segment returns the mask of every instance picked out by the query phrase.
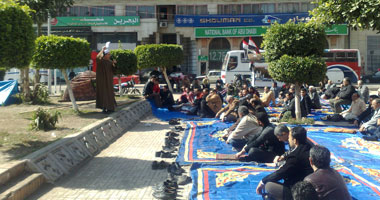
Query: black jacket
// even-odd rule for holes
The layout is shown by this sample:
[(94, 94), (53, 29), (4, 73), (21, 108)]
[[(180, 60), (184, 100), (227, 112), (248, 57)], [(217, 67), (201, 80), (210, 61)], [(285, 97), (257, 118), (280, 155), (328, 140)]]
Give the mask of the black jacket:
[(301, 110), (301, 115), (302, 117), (306, 117), (307, 115), (311, 113), (312, 103), (311, 99), (309, 95), (305, 95), (305, 98), (304, 96), (300, 102)]
[(285, 151), (285, 145), (282, 141), (281, 143), (274, 134), (274, 126), (271, 124), (269, 124), (263, 128), (261, 132), (262, 133), (257, 134), (249, 141), (248, 142), (246, 148), (245, 146), (245, 151), (248, 152), (250, 148), (259, 148), (265, 151), (272, 152), (276, 154), (277, 155), (282, 155)]
[(340, 91), (337, 95), (340, 99), (351, 100), (352, 94), (356, 91), (354, 87), (355, 86), (349, 85), (345, 86), (343, 86), (340, 90)]
[(276, 171), (268, 175), (261, 180), (264, 184), (268, 182), (277, 182), (283, 179), (285, 186), (291, 186), (298, 182), (303, 180), (309, 174), (313, 173), (313, 170), (310, 165), (309, 160), (309, 153), (311, 146), (308, 144), (301, 144), (295, 149), (286, 157), (285, 164)]
[(368, 121), (372, 116), (374, 114), (374, 110), (373, 110), (371, 105), (369, 105), (366, 110), (361, 113), (358, 117), (358, 121), (359, 123)]
[(153, 94), (153, 89), (154, 83), (152, 81), (148, 81), (144, 86), (143, 93), (142, 92), (143, 96), (144, 96), (148, 95)]

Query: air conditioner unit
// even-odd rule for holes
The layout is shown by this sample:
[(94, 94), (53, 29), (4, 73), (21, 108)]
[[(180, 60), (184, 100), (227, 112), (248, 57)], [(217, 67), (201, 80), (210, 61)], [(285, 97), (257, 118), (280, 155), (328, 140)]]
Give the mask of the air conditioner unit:
[(167, 27), (168, 25), (168, 23), (166, 22), (160, 22), (159, 25), (159, 27)]

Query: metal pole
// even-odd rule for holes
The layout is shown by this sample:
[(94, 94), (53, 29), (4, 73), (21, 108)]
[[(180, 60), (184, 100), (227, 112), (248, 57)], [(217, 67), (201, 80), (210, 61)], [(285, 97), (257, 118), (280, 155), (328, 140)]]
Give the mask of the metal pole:
[[(51, 93), (51, 86), (52, 74), (51, 69), (48, 69), (48, 81), (47, 79), (48, 85), (48, 91), (50, 95)], [(50, 25), (51, 17), (50, 19), (50, 14), (48, 11), (48, 15), (47, 28), (47, 34), (50, 35), (51, 26)]]

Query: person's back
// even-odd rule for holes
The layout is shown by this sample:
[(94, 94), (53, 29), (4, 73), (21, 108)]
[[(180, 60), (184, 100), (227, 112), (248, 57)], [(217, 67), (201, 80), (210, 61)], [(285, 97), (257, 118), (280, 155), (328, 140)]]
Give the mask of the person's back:
[(313, 173), (305, 177), (305, 181), (307, 181), (313, 184), (318, 194), (319, 194), (320, 200), (333, 200), (337, 199), (342, 200), (350, 200), (351, 198), (350, 194), (348, 192), (346, 184), (343, 179), (341, 175), (335, 170), (331, 168), (326, 168), (328, 169), (319, 169)]

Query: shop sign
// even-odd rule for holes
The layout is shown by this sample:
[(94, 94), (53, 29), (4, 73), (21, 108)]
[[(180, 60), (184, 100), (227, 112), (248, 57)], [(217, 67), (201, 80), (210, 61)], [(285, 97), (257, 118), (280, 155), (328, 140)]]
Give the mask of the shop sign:
[(239, 37), (256, 36), (260, 36), (266, 32), (266, 28), (264, 27), (221, 27), (217, 28), (195, 28), (195, 37), (198, 38), (205, 38), (224, 37)]
[(206, 55), (199, 55), (198, 57), (198, 61), (208, 61), (208, 56)]
[[(205, 38), (226, 37), (240, 37), (257, 36), (261, 36), (261, 35), (266, 33), (266, 27), (220, 27), (216, 28), (195, 28), (195, 37), (198, 38)], [(348, 30), (347, 25), (331, 25), (333, 26), (325, 28), (326, 35), (346, 35), (348, 34)]]
[(140, 17), (138, 16), (97, 16), (95, 17), (57, 17), (53, 26), (139, 26), (140, 24)]
[(209, 60), (212, 61), (223, 61), (224, 58), (228, 51), (231, 51), (227, 49), (210, 49), (209, 52)]
[(305, 22), (309, 21), (311, 17), (310, 17), (308, 13), (300, 13), (288, 14), (281, 13), (277, 14), (272, 14), (250, 15), (209, 15), (205, 16), (195, 15), (175, 15), (175, 27), (214, 27), (237, 26), (268, 26), (276, 22), (282, 24), (287, 22), (290, 20), (297, 22), (295, 23), (301, 22)]
[(330, 27), (328, 27), (325, 29), (326, 35), (348, 35), (348, 29), (347, 25), (333, 25)]

